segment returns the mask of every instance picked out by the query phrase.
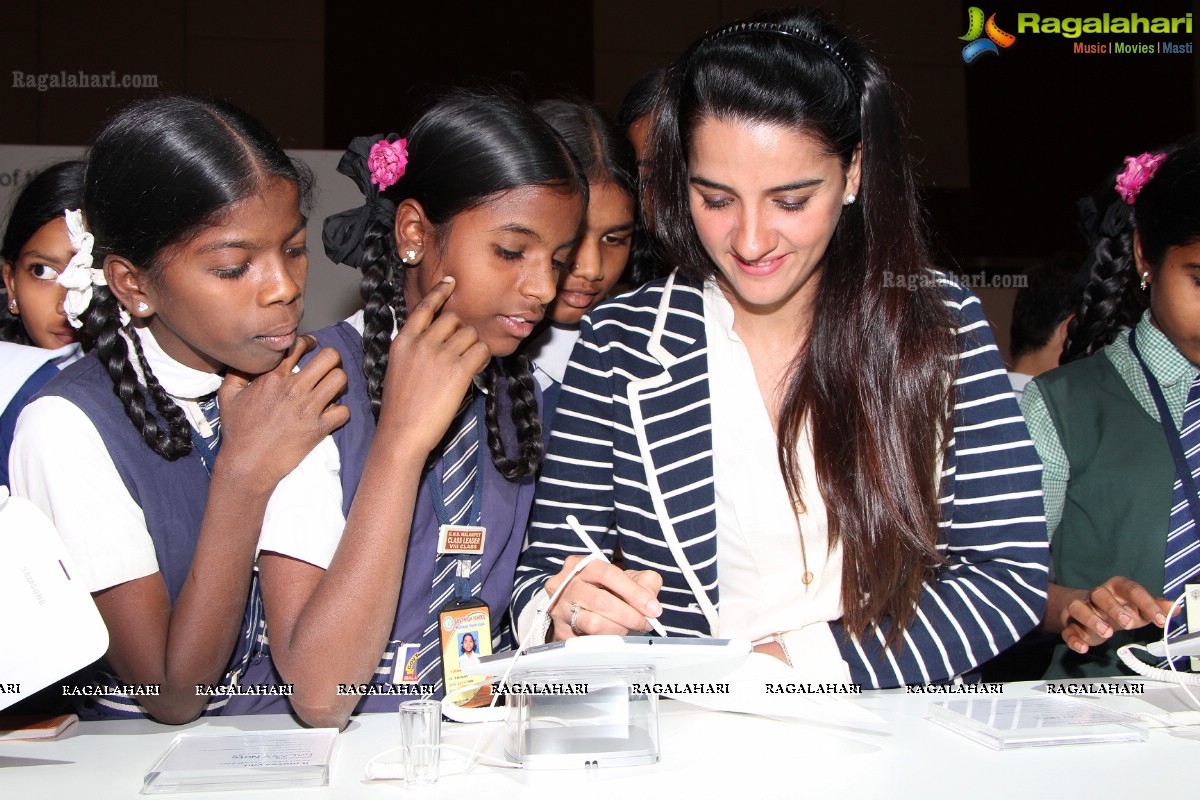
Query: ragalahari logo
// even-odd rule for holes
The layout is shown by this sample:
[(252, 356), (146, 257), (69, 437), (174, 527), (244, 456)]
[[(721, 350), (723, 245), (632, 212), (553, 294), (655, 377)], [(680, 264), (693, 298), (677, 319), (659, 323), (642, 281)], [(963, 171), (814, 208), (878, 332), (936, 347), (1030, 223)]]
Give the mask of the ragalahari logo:
[[(1000, 29), (995, 20), (995, 13), (988, 17), (985, 24), (984, 12), (981, 8), (972, 6), (968, 11), (968, 32), (959, 39), (969, 42), (963, 49), (962, 54), (965, 63), (970, 63), (985, 53), (999, 54), (1000, 48), (1008, 48), (1015, 43), (1017, 37)], [(986, 38), (979, 38), (986, 33)]]

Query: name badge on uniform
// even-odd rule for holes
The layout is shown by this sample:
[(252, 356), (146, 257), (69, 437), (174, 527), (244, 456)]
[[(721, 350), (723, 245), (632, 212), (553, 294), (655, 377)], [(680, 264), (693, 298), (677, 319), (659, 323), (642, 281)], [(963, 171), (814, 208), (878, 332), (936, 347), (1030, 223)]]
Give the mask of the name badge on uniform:
[(485, 526), (454, 525), (444, 524), (439, 527), (438, 555), (460, 554), (481, 555), (484, 550), (486, 531)]
[(399, 684), (404, 683), (414, 683), (418, 682), (417, 658), (420, 645), (416, 643), (401, 643), (398, 648), (393, 669), (393, 683)]

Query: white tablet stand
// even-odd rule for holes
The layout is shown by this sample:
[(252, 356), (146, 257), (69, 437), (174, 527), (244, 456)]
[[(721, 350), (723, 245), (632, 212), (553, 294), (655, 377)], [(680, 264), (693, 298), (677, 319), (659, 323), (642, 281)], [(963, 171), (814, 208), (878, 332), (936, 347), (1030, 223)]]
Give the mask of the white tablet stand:
[(686, 680), (689, 669), (721, 661), (743, 660), (752, 651), (749, 641), (736, 639), (595, 635), (529, 647), (521, 653), (507, 652), (486, 656), (464, 671), (482, 675), (510, 674), (501, 689), (507, 704), (505, 747), (509, 759), (531, 770), (602, 766), (625, 766), (657, 762), (659, 756), (657, 679)]
[(659, 760), (658, 695), (654, 689), (655, 669), (649, 665), (633, 665), (524, 670), (515, 673), (508, 683), (505, 743), (506, 757), (527, 769), (553, 769), (650, 764)]

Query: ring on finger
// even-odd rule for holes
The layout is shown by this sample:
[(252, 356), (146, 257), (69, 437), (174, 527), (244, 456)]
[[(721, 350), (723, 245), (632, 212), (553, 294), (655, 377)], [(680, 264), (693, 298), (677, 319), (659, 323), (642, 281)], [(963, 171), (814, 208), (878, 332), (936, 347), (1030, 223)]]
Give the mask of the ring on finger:
[(582, 635), (583, 633), (577, 626), (578, 616), (580, 609), (580, 605), (577, 603), (572, 603), (570, 607), (570, 617), (569, 624), (573, 633), (577, 635)]

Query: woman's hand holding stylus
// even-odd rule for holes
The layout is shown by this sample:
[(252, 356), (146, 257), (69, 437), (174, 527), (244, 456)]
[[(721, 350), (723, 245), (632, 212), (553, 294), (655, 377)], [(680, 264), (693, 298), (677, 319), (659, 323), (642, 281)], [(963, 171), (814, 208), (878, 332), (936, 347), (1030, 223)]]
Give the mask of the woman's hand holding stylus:
[[(662, 577), (654, 571), (623, 570), (605, 561), (594, 560), (570, 581), (550, 611), (552, 627), (548, 640), (559, 640), (586, 634), (609, 634), (624, 635), (632, 631), (644, 632), (651, 629), (646, 617), (657, 618), (663, 610), (656, 598), (662, 586)], [(584, 556), (570, 556), (565, 560), (562, 570), (546, 582), (545, 589), (552, 596)]]

